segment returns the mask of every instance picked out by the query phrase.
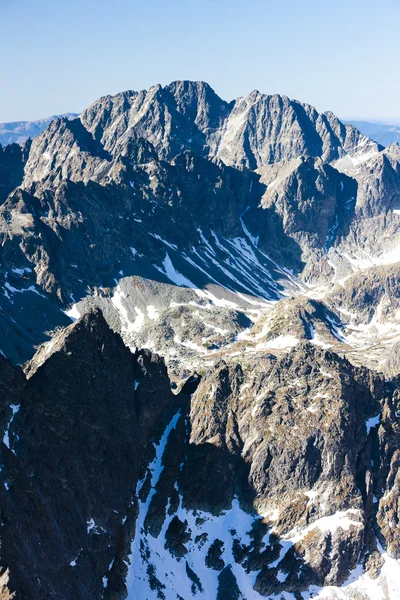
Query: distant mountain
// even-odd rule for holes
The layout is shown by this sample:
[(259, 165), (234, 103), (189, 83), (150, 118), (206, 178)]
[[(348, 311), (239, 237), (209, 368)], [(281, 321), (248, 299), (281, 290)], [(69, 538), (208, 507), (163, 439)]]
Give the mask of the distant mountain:
[(379, 123), (375, 122), (361, 121), (353, 120), (355, 121), (344, 121), (344, 122), (352, 125), (359, 129), (363, 133), (382, 145), (386, 147), (394, 143), (400, 143), (400, 125)]
[(55, 119), (60, 117), (68, 119), (72, 119), (77, 117), (77, 114), (73, 113), (67, 113), (60, 115), (54, 115), (44, 119), (33, 121), (23, 121), (0, 123), (0, 143), (3, 147), (8, 144), (15, 143), (22, 145), (27, 139), (36, 137)]
[(139, 138), (144, 138), (152, 144), (160, 159), (169, 160), (188, 149), (209, 159), (218, 158), (229, 166), (254, 170), (266, 165), (303, 156), (318, 156), (328, 163), (350, 154), (352, 158), (377, 149), (377, 145), (363, 135), (354, 127), (342, 124), (332, 112), (318, 113), (313, 106), (278, 94), (270, 95), (263, 94), (256, 90), (229, 103), (219, 98), (209, 85), (203, 82), (177, 81), (164, 87), (156, 85), (147, 90), (126, 92), (101, 98), (83, 111), (80, 118), (83, 126), (113, 156), (127, 152), (127, 146)]

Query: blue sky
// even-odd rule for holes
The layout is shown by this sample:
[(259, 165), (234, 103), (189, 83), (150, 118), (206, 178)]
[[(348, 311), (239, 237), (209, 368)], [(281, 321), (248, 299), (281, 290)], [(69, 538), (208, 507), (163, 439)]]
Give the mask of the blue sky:
[(280, 93), (313, 104), (320, 110), (331, 110), (343, 118), (350, 117), (400, 120), (399, 34), (400, 28), (400, 0), (212, 0), (79, 0), (53, 2), (42, 0), (0, 0), (0, 36), (1, 68), (0, 121), (33, 119), (68, 111), (78, 112), (102, 95), (113, 94), (126, 89), (144, 89), (156, 83), (165, 84), (176, 79), (207, 80), (221, 97), (227, 101), (256, 89), (266, 93)]

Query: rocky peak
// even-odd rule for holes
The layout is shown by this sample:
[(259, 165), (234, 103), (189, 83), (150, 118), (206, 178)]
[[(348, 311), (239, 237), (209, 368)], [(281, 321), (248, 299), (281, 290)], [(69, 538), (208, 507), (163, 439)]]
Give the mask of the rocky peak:
[(358, 182), (359, 190), (357, 197), (356, 209), (363, 218), (379, 217), (390, 210), (400, 209), (400, 148), (397, 144), (393, 144), (377, 155), (372, 157), (360, 166), (355, 176)]
[[(126, 555), (131, 524), (124, 526), (128, 518), (134, 518), (135, 490), (141, 468), (154, 451), (149, 439), (158, 439), (164, 424), (165, 417), (178, 408), (179, 399), (172, 395), (165, 366), (160, 358), (148, 351), (131, 352), (123, 345), (121, 338), (110, 330), (100, 311), (95, 310), (55, 336), (47, 347), (42, 348), (26, 368), (28, 379), (22, 387), (20, 397), (13, 401), (13, 412), (4, 425), (8, 447), (2, 446), (2, 552), (3, 565), (9, 570), (8, 587), (20, 597), (41, 595), (69, 598), (89, 594), (93, 597), (100, 597), (103, 586), (102, 580), (112, 561), (122, 574), (126, 568), (122, 560)], [(75, 576), (81, 566), (85, 572), (84, 578)], [(11, 520), (10, 515), (16, 512), (21, 516)], [(95, 565), (90, 557), (96, 556)]]
[(66, 113), (61, 115), (54, 115), (50, 117), (33, 121), (23, 121), (0, 123), (0, 143), (4, 146), (9, 144), (16, 143), (22, 146), (30, 139), (32, 139), (41, 133), (49, 124), (53, 120), (60, 117), (72, 119), (77, 117), (78, 115), (74, 113)]
[[(287, 254), (285, 262), (290, 265), (306, 279), (316, 281), (328, 276), (332, 269), (325, 259), (328, 249), (338, 242), (350, 219), (347, 202), (349, 198), (356, 196), (357, 186), (353, 180), (342, 174), (319, 158), (303, 157), (260, 169), (260, 181), (265, 187), (260, 206), (249, 211), (248, 217), (252, 230), (259, 238), (259, 247), (270, 253), (272, 246), (282, 253), (280, 241), (283, 232), (291, 242), (286, 245), (284, 250)], [(267, 211), (265, 217), (260, 214), (263, 210)]]
[(124, 362), (130, 361), (132, 354), (123, 343), (119, 335), (112, 332), (100, 309), (95, 308), (74, 323), (56, 333), (50, 342), (40, 347), (33, 358), (25, 367), (25, 373), (28, 378), (32, 377), (45, 362), (47, 368), (53, 363), (64, 360), (63, 355), (74, 355), (78, 360), (81, 353), (89, 355), (95, 361), (99, 352), (101, 353), (101, 360), (110, 360), (110, 355), (117, 353), (125, 357)]
[(27, 190), (35, 182), (56, 177), (60, 179), (81, 180), (98, 178), (98, 172), (108, 168), (109, 157), (102, 147), (85, 128), (79, 119), (68, 120), (64, 119), (55, 119), (43, 133), (33, 140), (29, 158), (25, 167), (24, 186)]
[(174, 95), (176, 100), (178, 109), (189, 121), (194, 123), (202, 132), (205, 129), (216, 129), (222, 126), (224, 120), (229, 110), (228, 103), (222, 100), (206, 82), (198, 81), (175, 81), (165, 87)]
[[(116, 155), (125, 137), (145, 137), (153, 144), (160, 158), (170, 160), (179, 153), (189, 148), (211, 158), (217, 156), (229, 165), (254, 169), (267, 164), (304, 155), (319, 156), (330, 162), (348, 153), (356, 152), (360, 142), (369, 140), (353, 127), (343, 125), (330, 113), (321, 116), (312, 106), (278, 95), (269, 96), (255, 91), (230, 103), (221, 100), (211, 87), (204, 82), (176, 81), (164, 87), (154, 86), (147, 91), (122, 93), (112, 97), (107, 96), (92, 104), (80, 117), (83, 123), (96, 139), (101, 140), (106, 150)], [(369, 149), (378, 151), (378, 145), (368, 141)]]

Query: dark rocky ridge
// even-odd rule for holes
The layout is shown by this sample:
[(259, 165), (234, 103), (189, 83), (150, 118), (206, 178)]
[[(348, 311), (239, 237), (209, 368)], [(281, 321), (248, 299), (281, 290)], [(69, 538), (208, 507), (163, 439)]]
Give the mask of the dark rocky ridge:
[(132, 354), (124, 345), (120, 337), (112, 332), (99, 312), (93, 312), (57, 335), (25, 368), (27, 379), (7, 362), (2, 360), (2, 379), (4, 387), (12, 387), (13, 394), (2, 401), (20, 407), (14, 419), (7, 418), (9, 448), (2, 442), (2, 506), (1, 557), (3, 568), (9, 570), (9, 588), (16, 592), (16, 598), (101, 598), (102, 579), (113, 559), (117, 569), (125, 568), (122, 561), (132, 531), (130, 521), (124, 526), (125, 518), (134, 519), (136, 483), (146, 455), (151, 449), (149, 442), (159, 436), (164, 418), (177, 408), (178, 399), (171, 394), (167, 372), (163, 361), (156, 355), (143, 351)]
[[(242, 508), (253, 514), (254, 535), (249, 546), (238, 540), (233, 545), (237, 568), (258, 572), (255, 587), (263, 596), (284, 591), (297, 593), (313, 585), (336, 585), (343, 582), (360, 557), (364, 561), (377, 550), (373, 523), (378, 519), (381, 539), (397, 557), (400, 543), (389, 524), (397, 510), (394, 476), (397, 463), (397, 381), (387, 382), (366, 369), (357, 369), (335, 355), (304, 343), (279, 361), (267, 354), (263, 360), (255, 359), (250, 370), (220, 362), (200, 381), (195, 377), (178, 396), (172, 396), (164, 362), (148, 351), (131, 353), (98, 312), (90, 313), (60, 333), (25, 366), (26, 380), (21, 371), (2, 358), (3, 428), (7, 433), (2, 444), (1, 498), (2, 514), (2, 568), (8, 579), (3, 598), (125, 598), (125, 577), (144, 563), (152, 583), (165, 581), (160, 566), (154, 567), (151, 540), (167, 530), (165, 552), (187, 562), (190, 580), (204, 586), (203, 569), (224, 569), (227, 538), (194, 540), (195, 531), (181, 520), (182, 510), (188, 519), (195, 509), (222, 519), (221, 511), (229, 511), (236, 496)], [(154, 457), (151, 441), (157, 441), (169, 420), (179, 409), (181, 416), (168, 438), (162, 461), (164, 466), (147, 510), (143, 531), (135, 532), (148, 551), (131, 556), (132, 566), (127, 562), (135, 525), (150, 489), (143, 484), (138, 507), (135, 493), (139, 479), (147, 482), (145, 466)], [(328, 534), (321, 524), (327, 516), (337, 514), (350, 515), (353, 524)], [(197, 544), (206, 543), (206, 563), (192, 571), (192, 553)], [(237, 572), (221, 576), (219, 590), (238, 586)], [(287, 551), (282, 540), (303, 528), (305, 532)], [(264, 536), (269, 529), (269, 545), (261, 552), (257, 530)], [(380, 429), (365, 425), (382, 411)], [(282, 569), (289, 574), (284, 584), (277, 577)], [(326, 544), (331, 547), (327, 563)], [(267, 515), (262, 522), (256, 513)]]

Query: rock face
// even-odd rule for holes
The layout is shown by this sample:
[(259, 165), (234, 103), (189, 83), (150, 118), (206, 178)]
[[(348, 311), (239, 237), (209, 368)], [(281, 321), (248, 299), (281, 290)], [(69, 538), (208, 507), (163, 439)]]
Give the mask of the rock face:
[(4, 387), (12, 387), (12, 397), (7, 393), (9, 415), (3, 424), (2, 463), (2, 562), (9, 572), (9, 588), (16, 592), (16, 597), (100, 598), (103, 590), (102, 578), (113, 560), (117, 571), (125, 568), (121, 560), (130, 536), (129, 524), (123, 526), (131, 512), (134, 516), (135, 486), (151, 439), (159, 434), (164, 415), (173, 410), (177, 400), (171, 393), (165, 365), (159, 357), (147, 351), (131, 354), (118, 335), (111, 332), (99, 311), (88, 315), (59, 334), (26, 365), (26, 379), (5, 360), (2, 365), (2, 379)]
[(311, 106), (279, 95), (269, 96), (256, 91), (229, 104), (218, 97), (208, 84), (201, 82), (177, 81), (163, 88), (158, 84), (147, 91), (129, 92), (102, 98), (82, 113), (81, 118), (83, 124), (104, 146), (111, 154), (118, 154), (130, 138), (145, 138), (151, 142), (161, 158), (170, 160), (190, 146), (195, 152), (211, 157), (217, 157), (232, 166), (249, 168), (253, 170), (264, 165), (305, 155), (318, 156), (330, 162), (347, 154), (358, 153), (359, 144), (365, 143), (365, 149), (376, 150), (379, 146), (350, 125), (343, 125), (332, 113), (320, 114)]
[[(341, 585), (359, 561), (367, 565), (370, 556), (377, 555), (377, 544), (372, 526), (377, 514), (381, 529), (397, 540), (394, 530), (385, 519), (394, 518), (398, 505), (389, 504), (388, 494), (382, 495), (382, 487), (394, 485), (396, 457), (390, 458), (389, 446), (396, 447), (391, 427), (397, 428), (396, 419), (385, 407), (392, 402), (393, 388), (366, 369), (358, 369), (333, 354), (305, 344), (279, 360), (267, 355), (247, 372), (238, 364), (218, 363), (201, 382), (192, 398), (185, 429), (178, 422), (164, 447), (163, 462), (167, 467), (156, 482), (150, 502), (144, 498), (139, 505), (140, 536), (133, 548), (142, 549), (140, 562), (133, 560), (128, 576), (129, 598), (153, 596), (151, 589), (178, 597), (195, 597), (196, 589), (207, 597), (222, 597), (228, 580), (241, 597), (261, 597), (284, 593), (297, 595), (313, 586)], [(248, 587), (249, 580), (254, 581), (254, 590)]]
[(24, 171), (24, 164), (29, 153), (30, 146), (30, 142), (21, 147), (17, 144), (12, 144), (4, 148), (0, 144), (0, 203), (2, 203), (13, 189), (22, 183)]
[(262, 199), (261, 206), (274, 215), (269, 227), (265, 230), (256, 212), (253, 212), (253, 230), (259, 231), (259, 246), (269, 250), (272, 237), (277, 257), (282, 240), (282, 236), (276, 223), (280, 221), (284, 234), (291, 242), (292, 248), (298, 251), (287, 257), (289, 264), (297, 265), (297, 270), (302, 271), (303, 280), (323, 281), (332, 276), (333, 270), (328, 258), (328, 250), (334, 243), (337, 236), (348, 222), (346, 211), (346, 203), (349, 197), (357, 195), (355, 182), (340, 173), (328, 164), (319, 159), (302, 157), (289, 162), (276, 172), (276, 167), (261, 170), (261, 182), (265, 183), (267, 188)]
[(112, 600), (222, 598), (247, 600), (345, 596), (357, 600), (391, 600), (396, 597), (399, 556), (399, 363), (400, 153), (397, 145), (383, 149), (352, 126), (343, 124), (331, 113), (319, 114), (312, 106), (284, 97), (253, 92), (228, 104), (204, 83), (183, 81), (101, 98), (75, 119), (58, 118), (30, 143), (0, 148), (0, 425), (3, 429), (0, 478), (0, 557), (1, 597)]
[(306, 343), (279, 359), (270, 355), (254, 360), (251, 369), (221, 361), (201, 380), (194, 376), (177, 397), (171, 394), (165, 365), (159, 357), (143, 350), (132, 354), (109, 328), (100, 311), (91, 312), (41, 347), (22, 372), (2, 358), (2, 429), (2, 563), (6, 597), (111, 598), (163, 597), (166, 593), (189, 598), (200, 592), (207, 597), (242, 597), (252, 580), (255, 594), (301, 593), (312, 586), (341, 585), (360, 559), (364, 564), (378, 550), (372, 526), (375, 517), (390, 551), (397, 556), (399, 541), (391, 524), (397, 513), (396, 472), (398, 459), (396, 382), (390, 384), (366, 369), (358, 369), (342, 358)]

